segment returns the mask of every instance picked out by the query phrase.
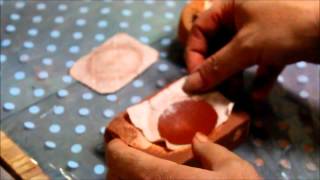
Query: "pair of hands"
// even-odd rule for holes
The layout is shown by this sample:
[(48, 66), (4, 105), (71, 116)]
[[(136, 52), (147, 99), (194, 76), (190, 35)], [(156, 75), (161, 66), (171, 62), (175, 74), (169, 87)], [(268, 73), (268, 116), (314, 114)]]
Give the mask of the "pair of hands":
[[(282, 70), (286, 65), (302, 59), (316, 63), (320, 63), (320, 45), (319, 40), (320, 36), (319, 1), (274, 1), (212, 0), (213, 7), (200, 15), (194, 24), (186, 48), (186, 61), (189, 71), (193, 73), (188, 77), (183, 89), (189, 93), (194, 93), (206, 91), (217, 85), (234, 74), (254, 64), (259, 66), (254, 83), (253, 97), (260, 99), (266, 96)], [(113, 179), (236, 179), (259, 179), (259, 176), (251, 165), (223, 147), (212, 143), (203, 135), (197, 133), (192, 144), (194, 154), (202, 163), (204, 169), (196, 168), (178, 164), (152, 156), (127, 146), (120, 139), (115, 139), (108, 144), (107, 153), (109, 171), (108, 178)], [(208, 42), (218, 37), (225, 29), (234, 33), (231, 40), (212, 55), (208, 55), (209, 51)]]

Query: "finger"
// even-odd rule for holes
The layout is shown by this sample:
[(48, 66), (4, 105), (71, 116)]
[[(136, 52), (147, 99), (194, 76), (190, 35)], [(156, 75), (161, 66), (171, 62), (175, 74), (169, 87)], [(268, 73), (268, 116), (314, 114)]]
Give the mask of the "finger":
[(200, 65), (205, 61), (206, 55), (208, 52), (208, 39), (210, 39), (217, 34), (221, 27), (221, 24), (227, 24), (222, 22), (230, 16), (224, 16), (222, 11), (223, 7), (227, 4), (226, 2), (222, 3), (223, 2), (217, 0), (212, 2), (213, 5), (211, 9), (201, 13), (194, 23), (188, 38), (185, 54), (186, 61), (189, 72), (193, 72)]
[(221, 177), (220, 174), (209, 171), (177, 164), (173, 162), (155, 157), (130, 147), (129, 147), (120, 140), (116, 139), (111, 141), (108, 145), (107, 149), (108, 165), (112, 172), (116, 174), (121, 179), (187, 179), (208, 179), (208, 177)]
[(192, 146), (194, 154), (201, 162), (206, 169), (218, 171), (224, 168), (228, 168), (228, 164), (231, 162), (242, 162), (241, 158), (236, 155), (225, 148), (224, 147), (214, 143), (210, 142), (208, 138), (204, 135), (200, 133), (197, 133), (194, 138), (193, 141)]
[(115, 173), (114, 174), (112, 170), (109, 170), (107, 174), (107, 178), (105, 179), (110, 180), (120, 180), (120, 177), (119, 179)]
[(241, 40), (237, 37), (232, 38), (234, 39), (217, 52), (206, 60), (197, 70), (197, 71), (188, 76), (183, 88), (185, 92), (190, 93), (194, 93), (203, 92), (208, 90), (214, 87), (234, 74), (254, 64), (257, 56), (256, 55), (258, 52), (254, 50), (250, 47), (241, 46)]
[(258, 68), (253, 84), (252, 94), (252, 98), (256, 101), (261, 101), (265, 99), (269, 93), (276, 82), (277, 80), (278, 75), (281, 73), (284, 68), (284, 66), (268, 66), (260, 65)]

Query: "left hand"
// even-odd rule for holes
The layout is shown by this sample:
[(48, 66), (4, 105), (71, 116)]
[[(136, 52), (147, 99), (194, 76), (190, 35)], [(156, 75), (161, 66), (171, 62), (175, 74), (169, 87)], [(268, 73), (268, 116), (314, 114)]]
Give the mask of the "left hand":
[(205, 169), (190, 167), (191, 166), (182, 165), (166, 160), (158, 158), (128, 146), (119, 139), (115, 139), (110, 142), (107, 147), (107, 159), (109, 170), (108, 175), (108, 179), (124, 179), (122, 180), (131, 179), (261, 179), (255, 170), (250, 164), (220, 145), (215, 144), (210, 142), (207, 137), (199, 133), (197, 133), (193, 140), (192, 146), (194, 155), (200, 160)]

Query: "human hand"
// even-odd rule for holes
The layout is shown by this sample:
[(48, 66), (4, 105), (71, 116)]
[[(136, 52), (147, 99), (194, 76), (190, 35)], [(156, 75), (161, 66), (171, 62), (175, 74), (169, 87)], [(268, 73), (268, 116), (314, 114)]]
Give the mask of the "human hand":
[(107, 147), (107, 161), (109, 169), (108, 175), (108, 179), (124, 179), (122, 180), (131, 179), (261, 179), (255, 170), (250, 164), (220, 145), (209, 142), (207, 137), (197, 132), (193, 140), (192, 146), (195, 157), (199, 159), (205, 169), (190, 167), (191, 166), (182, 165), (166, 160), (158, 158), (128, 146), (119, 139), (115, 139), (110, 142)]
[[(283, 1), (270, 0), (260, 1), (230, 0), (212, 0), (212, 8), (200, 14), (194, 23), (187, 42), (185, 55), (188, 68), (190, 72), (194, 72), (188, 77), (183, 89), (189, 93), (203, 92), (212, 88), (231, 76), (253, 65), (259, 65), (254, 82), (253, 91), (253, 98), (258, 99), (262, 99), (266, 96), (282, 70), (286, 65), (302, 59), (317, 63), (320, 63), (320, 31), (319, 6), (319, 1), (297, 1), (293, 0)], [(213, 42), (220, 37), (220, 33), (229, 30), (233, 35), (230, 41), (213, 54), (208, 54), (208, 43)]]

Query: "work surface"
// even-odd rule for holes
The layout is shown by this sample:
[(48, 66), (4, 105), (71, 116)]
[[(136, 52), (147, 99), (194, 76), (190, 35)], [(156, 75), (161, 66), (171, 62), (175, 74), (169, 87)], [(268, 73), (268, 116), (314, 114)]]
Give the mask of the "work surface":
[[(108, 170), (104, 164), (103, 135), (104, 127), (115, 114), (122, 111), (130, 105), (138, 102), (146, 96), (155, 92), (166, 83), (178, 78), (185, 73), (183, 66), (177, 64), (175, 60), (181, 59), (175, 41), (177, 24), (181, 8), (185, 1), (127, 1), (122, 2), (70, 1), (1, 1), (1, 129), (5, 132), (32, 157), (36, 160), (48, 175), (54, 178), (91, 179), (103, 179)], [(319, 179), (319, 123), (319, 66), (299, 62), (286, 68), (279, 78), (278, 82), (266, 104), (260, 105), (262, 110), (252, 119), (252, 129), (247, 141), (234, 151), (240, 156), (253, 164), (262, 176), (268, 179)], [(117, 32), (126, 32), (160, 51), (160, 60), (132, 82), (115, 94), (99, 95), (68, 76), (68, 70), (76, 60)], [(246, 75), (247, 80), (252, 76), (250, 69)]]

